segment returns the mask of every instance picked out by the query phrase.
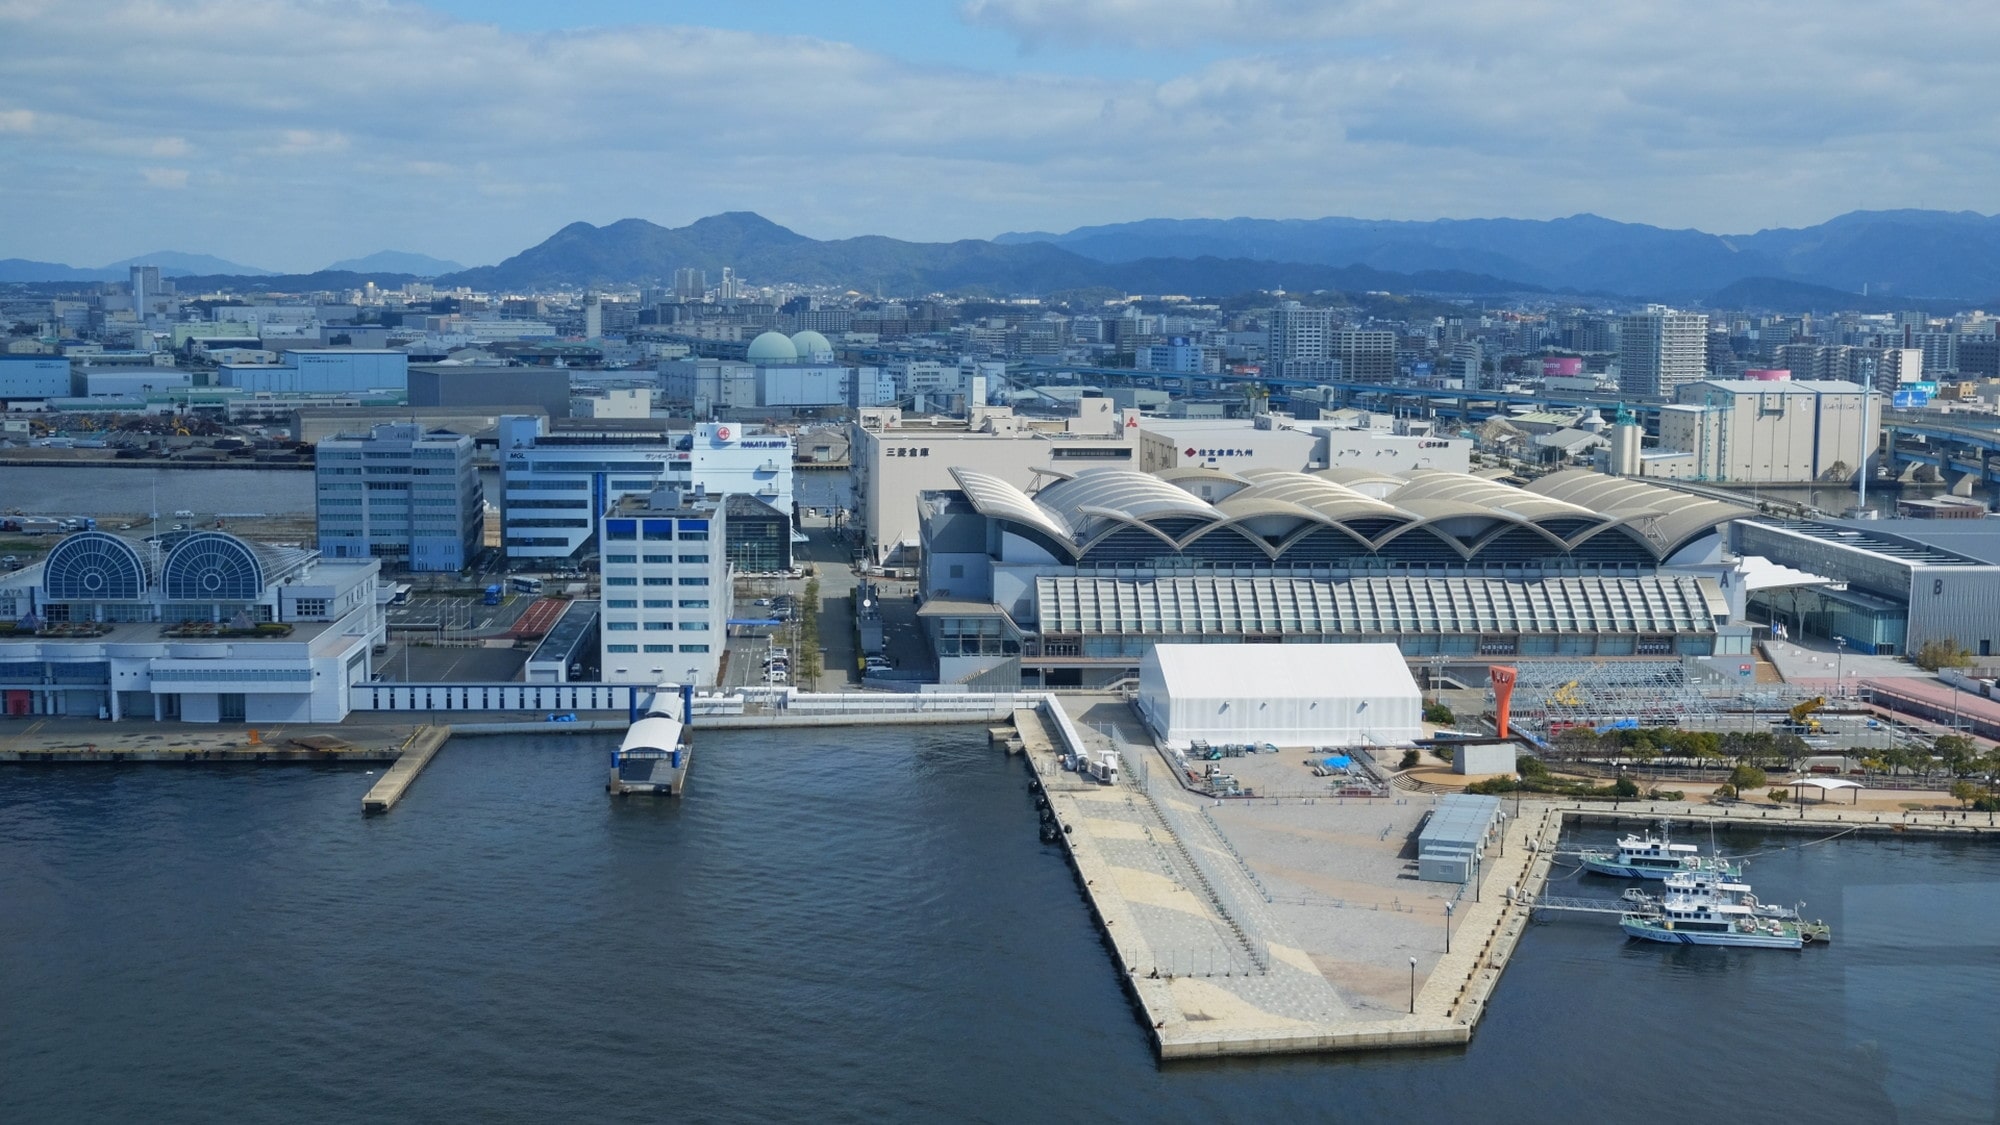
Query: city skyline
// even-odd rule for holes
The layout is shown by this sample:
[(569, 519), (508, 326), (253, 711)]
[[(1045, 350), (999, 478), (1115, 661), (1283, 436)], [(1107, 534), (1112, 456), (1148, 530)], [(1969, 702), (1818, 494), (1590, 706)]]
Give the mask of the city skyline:
[(1984, 75), (1980, 29), (2000, 14), (1919, 10), (1899, 14), (1895, 40), (1856, 34), (1837, 8), (1770, 1), (1740, 14), (1740, 27), (1785, 26), (1785, 50), (1663, 9), (1605, 12), (1560, 0), (1501, 15), (1457, 2), (1407, 12), (1369, 3), (979, 0), (953, 6), (882, 5), (851, 12), (786, 2), (709, 9), (603, 0), (550, 9), (521, 3), (258, 0), (60, 7), (42, 0), (0, 5), (0, 180), (14, 221), (0, 255), (91, 266), (165, 249), (197, 250), (270, 270), (307, 270), (384, 248), (487, 264), (539, 241), (567, 222), (641, 217), (672, 227), (721, 210), (753, 210), (819, 239), (874, 234), (931, 242), (1158, 217), (1549, 218), (1578, 213), (1721, 234), (1810, 225), (1849, 210), (1910, 207), (1991, 212), (1992, 126), (1962, 113), (1952, 97)]

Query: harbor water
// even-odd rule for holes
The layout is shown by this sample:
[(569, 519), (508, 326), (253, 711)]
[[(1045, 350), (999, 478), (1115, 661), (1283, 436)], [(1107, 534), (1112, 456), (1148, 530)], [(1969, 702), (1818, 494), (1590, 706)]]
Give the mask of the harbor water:
[[(685, 800), (611, 800), (602, 792), (611, 736), (464, 739), (446, 748), (393, 814), (364, 819), (358, 801), (374, 779), (357, 767), (10, 767), (0, 773), (0, 1122), (658, 1121), (1160, 1121), (1765, 1119), (1938, 1122), (1995, 1120), (2000, 1091), (1990, 1000), (2000, 983), (2000, 853), (1973, 843), (1851, 837), (1800, 847), (1809, 837), (1734, 832), (1723, 850), (1753, 854), (1749, 875), (1767, 902), (1799, 900), (1834, 926), (1834, 945), (1795, 953), (1628, 943), (1604, 916), (1563, 919), (1532, 927), (1469, 1047), (1438, 1051), (1157, 1065), (1058, 848), (1040, 842), (1025, 772), (973, 727), (702, 735)], [(1582, 876), (1551, 891), (1616, 896), (1624, 884)]]

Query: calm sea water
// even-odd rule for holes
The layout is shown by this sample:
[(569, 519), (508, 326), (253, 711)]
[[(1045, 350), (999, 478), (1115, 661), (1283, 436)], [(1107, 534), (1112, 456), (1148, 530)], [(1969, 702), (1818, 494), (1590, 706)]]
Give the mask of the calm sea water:
[(23, 513), (61, 516), (132, 515), (151, 511), (157, 495), (158, 511), (165, 515), (182, 508), (208, 514), (220, 511), (278, 516), (314, 512), (314, 473), (300, 470), (244, 470), (158, 469), (54, 465), (50, 466), (0, 466), (0, 510), (20, 509)]
[[(1758, 856), (1751, 871), (1768, 900), (1801, 898), (1836, 926), (1836, 945), (1799, 954), (1628, 945), (1605, 919), (1553, 922), (1531, 931), (1471, 1046), (1435, 1052), (1157, 1066), (1059, 853), (1039, 842), (1021, 766), (986, 747), (982, 731), (706, 734), (683, 802), (611, 802), (601, 790), (607, 742), (589, 738), (464, 739), (451, 746), (390, 816), (364, 820), (357, 803), (372, 779), (355, 768), (0, 770), (0, 1122), (865, 1120), (1118, 1121), (1701, 1119), (1995, 1121), (2000, 1088), (1991, 1000), (2000, 983), (2000, 852), (1966, 845), (1850, 839)], [(1738, 834), (1723, 845), (1746, 852), (1799, 841)]]

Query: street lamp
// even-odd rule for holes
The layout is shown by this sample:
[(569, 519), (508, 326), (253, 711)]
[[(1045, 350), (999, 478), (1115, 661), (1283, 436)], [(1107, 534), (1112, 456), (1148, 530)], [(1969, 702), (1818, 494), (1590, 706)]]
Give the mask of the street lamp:
[(1846, 692), (1844, 677), (1844, 652), (1847, 642), (1845, 636), (1837, 636), (1834, 638), (1837, 649), (1836, 676), (1836, 690), (1838, 695), (1844, 696)]
[(1451, 928), (1451, 921), (1455, 904), (1451, 902), (1446, 902), (1444, 907), (1445, 913), (1445, 952), (1448, 956), (1450, 952)]
[(1409, 958), (1410, 972), (1410, 1014), (1414, 1014), (1415, 1009), (1414, 1004), (1416, 992), (1416, 976), (1417, 958), (1413, 956)]

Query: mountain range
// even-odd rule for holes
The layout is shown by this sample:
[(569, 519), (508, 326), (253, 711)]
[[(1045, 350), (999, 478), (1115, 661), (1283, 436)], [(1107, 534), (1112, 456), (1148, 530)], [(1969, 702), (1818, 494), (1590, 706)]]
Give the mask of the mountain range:
[(1159, 219), (1077, 228), (1066, 233), (1016, 232), (997, 236), (1001, 245), (1050, 245), (1108, 264), (1150, 258), (1210, 255), (1290, 262), (1367, 265), (1387, 271), (1452, 270), (1486, 274), (1542, 287), (1694, 302), (1745, 279), (1772, 279), (1886, 299), (1898, 297), (1986, 298), (2000, 292), (2000, 219), (1966, 211), (1855, 211), (1811, 227), (1730, 236), (1618, 222), (1587, 214), (1546, 221), (1497, 219), (1397, 222), (1334, 217), (1308, 220), (1230, 219)]
[(1427, 270), (1405, 273), (1344, 264), (1258, 261), (1245, 257), (1165, 256), (1107, 263), (1046, 243), (1009, 244), (980, 240), (920, 244), (875, 235), (825, 241), (811, 239), (747, 211), (705, 217), (681, 228), (667, 228), (637, 218), (599, 226), (571, 223), (543, 242), (498, 264), (437, 277), (438, 284), (488, 290), (517, 290), (557, 284), (584, 285), (668, 279), (675, 268), (702, 268), (713, 282), (725, 266), (754, 281), (840, 286), (899, 295), (941, 292), (1000, 294), (1105, 287), (1131, 292), (1220, 294), (1257, 289), (1364, 289), (1491, 294), (1536, 287), (1467, 271)]
[[(827, 285), (900, 296), (936, 292), (993, 295), (1101, 288), (1125, 292), (1220, 296), (1267, 289), (1367, 291), (1483, 296), (1556, 292), (1714, 307), (1793, 311), (2000, 303), (2000, 219), (1968, 212), (1902, 211), (1852, 212), (1812, 227), (1727, 236), (1619, 222), (1588, 214), (1553, 220), (1154, 219), (1058, 232), (1013, 232), (990, 239), (926, 244), (876, 236), (817, 241), (749, 212), (723, 212), (674, 229), (635, 218), (600, 226), (577, 222), (498, 264), (467, 269), (429, 256), (390, 251), (336, 263), (325, 272), (386, 282), (411, 275), (488, 291), (666, 282), (677, 267), (703, 268), (714, 281), (726, 266), (752, 282)], [(215, 288), (272, 286), (285, 279), (204, 256), (164, 253), (134, 259)], [(0, 259), (0, 282), (123, 280), (127, 262), (93, 270)]]

